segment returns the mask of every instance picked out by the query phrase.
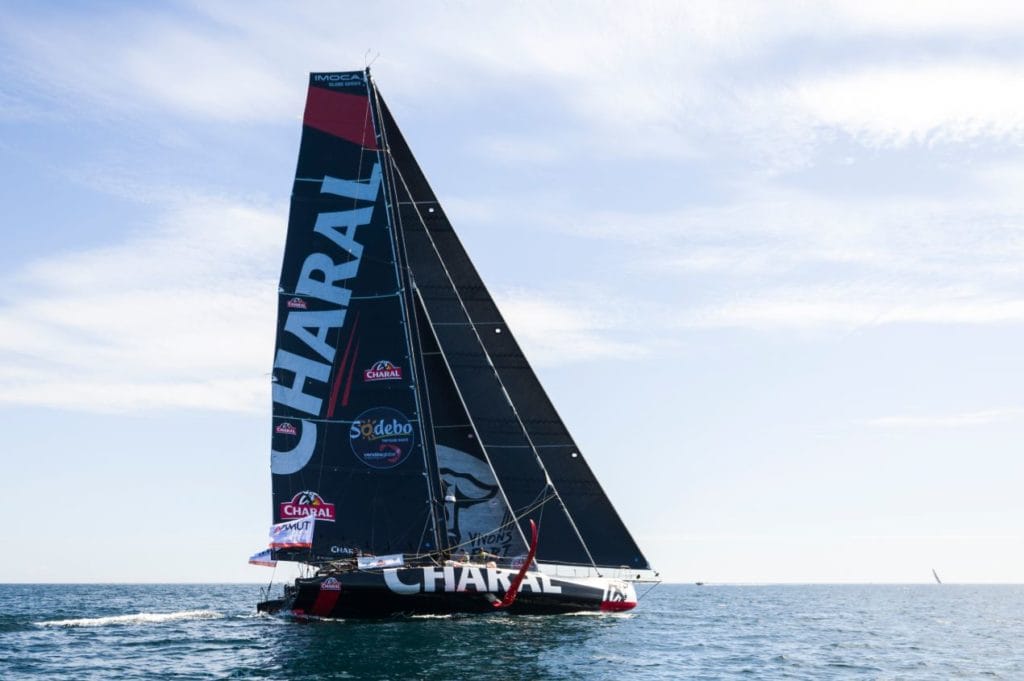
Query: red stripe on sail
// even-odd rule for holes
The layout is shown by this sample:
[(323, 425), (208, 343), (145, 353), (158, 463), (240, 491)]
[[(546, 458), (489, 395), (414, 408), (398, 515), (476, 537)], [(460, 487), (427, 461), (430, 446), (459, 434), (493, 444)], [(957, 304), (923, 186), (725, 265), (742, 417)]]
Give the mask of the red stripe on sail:
[(349, 368), (345, 390), (342, 399), (342, 406), (347, 406), (352, 382), (352, 377), (354, 368), (357, 363), (359, 348), (359, 342), (357, 341), (353, 355), (353, 360)]
[(307, 126), (360, 145), (366, 149), (377, 150), (377, 145), (370, 113), (369, 100), (367, 96), (350, 94), (317, 87), (309, 87), (303, 123)]
[[(354, 337), (355, 338), (359, 320), (359, 313), (357, 312), (344, 354), (341, 362), (335, 375), (335, 379), (332, 385), (331, 394), (328, 407), (327, 418), (333, 418), (342, 377), (345, 373), (345, 369), (347, 364)], [(346, 393), (346, 404), (347, 402), (347, 391)]]

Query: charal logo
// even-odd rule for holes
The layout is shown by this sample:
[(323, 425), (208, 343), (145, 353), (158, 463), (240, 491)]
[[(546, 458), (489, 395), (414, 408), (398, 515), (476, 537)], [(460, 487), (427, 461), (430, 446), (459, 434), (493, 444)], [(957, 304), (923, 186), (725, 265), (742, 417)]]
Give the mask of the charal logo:
[(405, 415), (394, 409), (386, 407), (375, 407), (362, 412), (353, 422), (350, 428), (350, 443), (353, 452), (358, 459), (372, 468), (385, 469), (397, 466), (407, 458), (413, 448), (415, 440), (413, 426)]
[(335, 577), (329, 577), (323, 581), (320, 586), (320, 591), (341, 591), (341, 584)]
[(275, 427), (275, 433), (293, 436), (297, 435), (297, 429), (292, 423), (288, 422), (282, 422)]
[(356, 555), (356, 549), (352, 547), (340, 546), (334, 545), (330, 545), (330, 551), (332, 554), (339, 555), (353, 556)]
[(298, 297), (294, 297), (289, 299), (286, 304), (289, 309), (307, 310), (308, 308), (306, 301), (302, 298)]
[(402, 369), (386, 359), (375, 362), (369, 369), (364, 370), (364, 382), (370, 382), (388, 380), (402, 380)]
[(280, 517), (284, 520), (288, 520), (312, 516), (321, 521), (335, 522), (335, 504), (326, 502), (317, 492), (305, 490), (298, 493), (289, 501), (281, 503), (279, 507)]

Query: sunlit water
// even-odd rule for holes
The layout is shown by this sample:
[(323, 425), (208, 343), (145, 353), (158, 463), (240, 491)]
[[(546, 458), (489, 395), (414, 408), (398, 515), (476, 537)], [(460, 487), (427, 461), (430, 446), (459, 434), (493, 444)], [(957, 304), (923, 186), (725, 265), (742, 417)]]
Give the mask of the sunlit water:
[(1024, 679), (1024, 586), (660, 586), (641, 599), (640, 608), (628, 614), (575, 616), (505, 616), (420, 617), (364, 622), (298, 622), (254, 614), (259, 587), (247, 585), (0, 585), (0, 678), (5, 679), (337, 679), (747, 679)]

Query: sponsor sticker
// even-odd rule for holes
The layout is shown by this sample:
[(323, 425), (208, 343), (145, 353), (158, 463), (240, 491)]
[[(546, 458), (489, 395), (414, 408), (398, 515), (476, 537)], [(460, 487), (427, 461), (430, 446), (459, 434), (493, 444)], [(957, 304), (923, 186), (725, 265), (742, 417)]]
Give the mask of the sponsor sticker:
[(320, 586), (320, 591), (340, 591), (341, 587), (340, 583), (335, 577), (329, 577), (323, 581)]
[(282, 422), (275, 427), (275, 433), (288, 435), (293, 436), (297, 435), (297, 429), (292, 423), (288, 422)]
[(331, 87), (343, 87), (363, 84), (364, 81), (362, 72), (352, 72), (350, 73), (336, 73), (314, 74), (312, 79), (317, 83), (325, 83)]
[(366, 465), (378, 469), (388, 469), (401, 464), (409, 455), (414, 445), (415, 439), (413, 425), (405, 415), (394, 409), (386, 407), (375, 407), (362, 412), (350, 426), (350, 445), (355, 456)]
[(326, 501), (315, 491), (304, 490), (294, 495), (292, 499), (279, 505), (279, 514), (282, 519), (294, 519), (309, 516), (314, 516), (320, 521), (335, 522), (335, 505)]
[(286, 304), (289, 309), (295, 309), (304, 310), (308, 309), (306, 301), (302, 298), (298, 297), (294, 297), (289, 299)]
[(401, 380), (403, 376), (401, 367), (395, 365), (391, 362), (387, 360), (381, 360), (376, 362), (369, 368), (363, 371), (364, 382), (370, 382), (388, 380)]

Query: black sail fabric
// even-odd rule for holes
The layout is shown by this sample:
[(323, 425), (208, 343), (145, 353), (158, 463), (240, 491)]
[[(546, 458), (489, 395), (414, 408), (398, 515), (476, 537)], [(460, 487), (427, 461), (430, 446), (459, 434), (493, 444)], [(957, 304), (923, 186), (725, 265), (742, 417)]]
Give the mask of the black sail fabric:
[(272, 481), (274, 522), (312, 515), (317, 518), (313, 549), (293, 556), (277, 551), (279, 557), (315, 562), (361, 554), (414, 553), (436, 551), (422, 427), (414, 383), (404, 284), (384, 190), (384, 162), (375, 133), (366, 73), (311, 74), (280, 282), (273, 384)]
[(453, 387), (473, 427), (453, 437), (476, 435), (481, 439), (475, 446), (482, 448), (525, 535), (529, 517), (540, 521), (541, 528), (537, 559), (544, 562), (649, 569), (649, 565), (597, 481), (524, 356), (450, 224), (379, 93), (374, 91), (374, 101), (394, 172), (394, 201), (413, 282)]
[(544, 391), (458, 239), (367, 72), (311, 73), (281, 276), (273, 380), (273, 518), (277, 522), (313, 515), (317, 520), (312, 550), (274, 552), (278, 558), (318, 562), (360, 554), (468, 552), (479, 549), (508, 559), (525, 554), (529, 519), (540, 524), (539, 562), (644, 570), (650, 567), (604, 493)]

